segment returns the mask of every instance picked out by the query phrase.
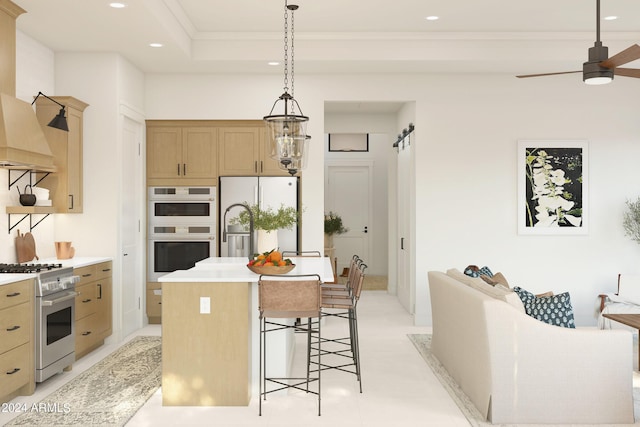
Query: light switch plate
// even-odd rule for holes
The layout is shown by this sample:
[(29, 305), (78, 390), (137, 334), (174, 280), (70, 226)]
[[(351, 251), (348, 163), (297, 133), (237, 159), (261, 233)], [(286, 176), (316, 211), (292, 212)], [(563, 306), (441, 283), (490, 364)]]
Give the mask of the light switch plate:
[(211, 310), (210, 301), (210, 297), (200, 297), (200, 314), (210, 314)]

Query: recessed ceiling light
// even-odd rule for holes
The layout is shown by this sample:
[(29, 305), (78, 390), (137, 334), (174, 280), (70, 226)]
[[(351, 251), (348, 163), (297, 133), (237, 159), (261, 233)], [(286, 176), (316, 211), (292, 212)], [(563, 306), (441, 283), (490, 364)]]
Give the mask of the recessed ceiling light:
[(158, 48), (163, 47), (163, 44), (161, 43), (150, 43), (149, 46), (154, 48)]
[(616, 20), (619, 18), (616, 16), (607, 16), (603, 18), (605, 19), (604, 20), (610, 21), (612, 20)]
[(427, 16), (425, 19), (429, 21), (435, 21), (439, 19), (439, 17), (437, 16), (433, 16), (433, 15), (431, 16)]
[(127, 6), (123, 3), (117, 2), (113, 2), (109, 4), (110, 7), (115, 8), (124, 8)]
[(279, 62), (275, 61), (272, 61), (268, 62), (268, 65), (272, 66), (276, 66), (280, 64)]

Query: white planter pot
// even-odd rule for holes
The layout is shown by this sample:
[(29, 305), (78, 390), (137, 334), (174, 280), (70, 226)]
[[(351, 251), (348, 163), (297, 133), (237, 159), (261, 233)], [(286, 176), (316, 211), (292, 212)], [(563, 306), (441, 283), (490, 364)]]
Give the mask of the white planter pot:
[(256, 252), (261, 254), (278, 248), (278, 234), (277, 230), (268, 231), (264, 230), (257, 230), (257, 248)]

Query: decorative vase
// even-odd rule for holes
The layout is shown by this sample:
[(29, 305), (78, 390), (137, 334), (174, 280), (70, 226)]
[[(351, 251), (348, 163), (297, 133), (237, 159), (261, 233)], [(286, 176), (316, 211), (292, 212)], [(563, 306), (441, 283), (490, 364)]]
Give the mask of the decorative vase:
[(331, 234), (326, 234), (325, 232), (324, 237), (324, 247), (327, 248), (332, 248), (334, 247), (333, 242), (333, 235)]
[(270, 251), (278, 248), (278, 234), (277, 230), (266, 230), (259, 229), (257, 232), (257, 253), (262, 253)]

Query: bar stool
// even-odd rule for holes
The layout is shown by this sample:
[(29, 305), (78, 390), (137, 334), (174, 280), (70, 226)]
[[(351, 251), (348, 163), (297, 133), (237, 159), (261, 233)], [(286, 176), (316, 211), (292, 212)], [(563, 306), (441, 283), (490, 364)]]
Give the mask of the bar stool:
[[(362, 394), (362, 386), (357, 317), (357, 304), (359, 300), (365, 276), (364, 272), (367, 267), (362, 261), (356, 263), (350, 287), (351, 295), (346, 298), (327, 295), (323, 292), (321, 305), (322, 311), (321, 317), (334, 317), (348, 320), (349, 336), (338, 338), (318, 337), (317, 341), (312, 342), (312, 348), (316, 349), (323, 357), (332, 355), (343, 361), (346, 357), (347, 362), (331, 364), (325, 357), (323, 363), (318, 356), (317, 362), (309, 358), (310, 363), (316, 365), (318, 372), (323, 370), (334, 369), (353, 374), (355, 375), (359, 384), (360, 392)], [(330, 350), (325, 347), (321, 351), (320, 344), (333, 345), (334, 350)], [(340, 311), (326, 311), (330, 309), (337, 309)], [(313, 347), (317, 344), (318, 348)]]
[[(310, 275), (260, 275), (258, 283), (258, 289), (260, 329), (259, 351), (260, 355), (259, 372), (259, 415), (262, 416), (262, 399), (266, 400), (266, 395), (278, 391), (291, 388), (302, 390), (308, 393), (317, 394), (318, 398), (318, 414), (320, 417), (321, 389), (321, 371), (317, 370), (317, 376), (312, 377), (310, 367), (312, 335), (315, 334), (319, 343), (321, 342), (320, 321), (316, 329), (312, 327), (312, 318), (320, 318), (321, 313), (320, 309), (321, 303), (320, 276), (316, 274)], [(266, 371), (266, 343), (267, 333), (286, 329), (304, 330), (307, 334), (307, 368), (306, 377), (268, 377)], [(306, 328), (300, 325), (288, 324), (285, 319), (308, 318)], [(317, 393), (309, 389), (309, 382), (318, 382)], [(318, 344), (316, 357), (320, 360), (321, 356), (321, 348)], [(268, 390), (267, 384), (275, 384), (276, 388)]]

